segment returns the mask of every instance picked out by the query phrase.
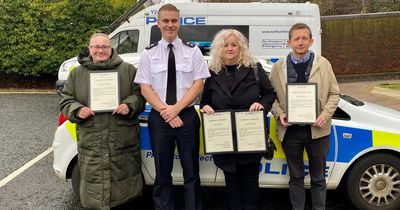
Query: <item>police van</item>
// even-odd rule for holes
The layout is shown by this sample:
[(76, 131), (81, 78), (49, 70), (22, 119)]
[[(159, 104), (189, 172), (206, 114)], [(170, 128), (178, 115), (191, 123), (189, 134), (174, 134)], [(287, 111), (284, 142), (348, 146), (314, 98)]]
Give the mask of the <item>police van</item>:
[[(285, 55), (291, 50), (287, 47), (288, 31), (293, 23), (302, 22), (308, 24), (312, 30), (314, 43), (311, 49), (317, 54), (321, 54), (321, 31), (319, 9), (317, 5), (308, 3), (298, 4), (266, 3), (255, 2), (253, 3), (199, 3), (189, 2), (187, 3), (174, 3), (180, 11), (180, 28), (179, 37), (186, 41), (198, 45), (202, 51), (204, 55), (208, 55), (209, 48), (214, 35), (220, 30), (226, 28), (232, 28), (241, 31), (248, 39), (251, 52), (256, 56), (260, 58), (260, 62), (265, 66), (272, 62), (276, 61), (278, 57)], [(139, 60), (140, 54), (147, 46), (161, 39), (161, 34), (157, 24), (157, 19), (158, 9), (162, 4), (157, 4), (138, 11), (110, 34), (111, 45), (124, 60), (136, 66)], [(57, 92), (61, 90), (67, 78), (69, 70), (78, 65), (76, 56), (62, 63), (58, 73), (58, 79), (56, 86)], [(139, 3), (144, 2), (143, 6), (149, 5), (147, 1), (141, 1)]]
[[(330, 139), (330, 145), (325, 172), (328, 189), (335, 189), (341, 186), (346, 190), (351, 201), (358, 209), (371, 209), (375, 210), (400, 209), (400, 112), (342, 95), (337, 109), (333, 117)], [(314, 4), (250, 3), (174, 3), (180, 9), (181, 20), (180, 37), (199, 46), (208, 60), (209, 47), (215, 33), (223, 28), (234, 28), (242, 32), (249, 40), (250, 49), (259, 59), (266, 71), (270, 71), (271, 63), (285, 55), (291, 50), (287, 47), (288, 31), (293, 23), (302, 22), (308, 24), (312, 30), (314, 41), (312, 49), (317, 55), (321, 53), (320, 19), (318, 6)], [(147, 46), (161, 38), (161, 34), (156, 24), (158, 8), (162, 5), (152, 5), (141, 10), (120, 26), (110, 36), (113, 46), (125, 61), (137, 65), (141, 52)], [(71, 179), (74, 191), (79, 195), (79, 173), (77, 161), (77, 141), (75, 124), (70, 122), (60, 112), (58, 124), (53, 143), (54, 153), (53, 167), (57, 175), (64, 180)], [(280, 142), (277, 138), (275, 129), (276, 123), (269, 113), (268, 117), (270, 135), (277, 147), (273, 160), (262, 159), (260, 163), (260, 187), (267, 188), (288, 188), (288, 168)], [(155, 175), (154, 161), (149, 138), (147, 119), (151, 107), (146, 105), (146, 109), (140, 116), (142, 172), (146, 184), (150, 185), (154, 183)], [(201, 183), (204, 186), (224, 186), (224, 173), (214, 165), (212, 155), (204, 155), (204, 146), (201, 142), (199, 162)], [(178, 153), (174, 159), (173, 183), (177, 185), (183, 185), (183, 178)], [(78, 65), (75, 57), (63, 63), (59, 76), (59, 84), (66, 80), (69, 68)], [(309, 187), (310, 179), (307, 168), (308, 161), (305, 154), (306, 174), (305, 184)]]

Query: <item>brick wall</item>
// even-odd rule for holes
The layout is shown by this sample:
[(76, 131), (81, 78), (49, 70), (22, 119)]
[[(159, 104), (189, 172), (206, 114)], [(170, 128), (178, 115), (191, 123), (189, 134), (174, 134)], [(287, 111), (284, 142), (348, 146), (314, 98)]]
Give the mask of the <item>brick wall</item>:
[(390, 13), (358, 15), (328, 16), (322, 17), (322, 55), (329, 59), (334, 69), (336, 75), (345, 75), (364, 74), (379, 73), (400, 72), (400, 12), (393, 12)]

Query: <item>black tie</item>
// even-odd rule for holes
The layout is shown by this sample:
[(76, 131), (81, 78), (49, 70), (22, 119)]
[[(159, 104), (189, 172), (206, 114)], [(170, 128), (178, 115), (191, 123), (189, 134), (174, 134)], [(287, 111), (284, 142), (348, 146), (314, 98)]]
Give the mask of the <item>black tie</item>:
[(172, 49), (173, 48), (173, 44), (168, 44), (169, 51), (168, 60), (168, 72), (167, 87), (166, 102), (168, 105), (172, 105), (176, 103), (176, 73), (175, 58), (174, 53)]

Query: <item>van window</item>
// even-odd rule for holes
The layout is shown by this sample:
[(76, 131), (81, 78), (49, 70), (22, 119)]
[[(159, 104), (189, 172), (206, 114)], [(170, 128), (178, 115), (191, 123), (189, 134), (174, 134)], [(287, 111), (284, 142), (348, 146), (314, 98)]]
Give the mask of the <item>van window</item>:
[(127, 31), (122, 31), (114, 36), (110, 39), (112, 47), (117, 50), (118, 54), (131, 53), (136, 53), (138, 48), (139, 32), (138, 30), (131, 30)]
[[(249, 26), (243, 25), (181, 25), (179, 32), (179, 37), (184, 40), (195, 44), (199, 46), (202, 51), (204, 55), (208, 54), (211, 43), (214, 37), (217, 32), (223, 29), (235, 29), (239, 31), (244, 34), (247, 39), (249, 38)], [(151, 29), (150, 43), (158, 42), (161, 38), (161, 33), (157, 25), (153, 25)]]

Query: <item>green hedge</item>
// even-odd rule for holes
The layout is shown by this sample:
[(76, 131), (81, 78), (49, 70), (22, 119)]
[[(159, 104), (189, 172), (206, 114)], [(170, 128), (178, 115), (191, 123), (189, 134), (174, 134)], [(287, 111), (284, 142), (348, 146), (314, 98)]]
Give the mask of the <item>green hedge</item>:
[(127, 9), (134, 1), (98, 0), (83, 1), (79, 0), (0, 0), (0, 73), (15, 74), (27, 76), (56, 75), (60, 64), (67, 59), (76, 56), (79, 51), (87, 44), (89, 36), (95, 31), (107, 26)]
[[(0, 0), (0, 75), (13, 74), (24, 76), (55, 76), (61, 63), (66, 60), (77, 55), (81, 49), (87, 45), (88, 39), (93, 32), (110, 24), (133, 4), (135, 0), (92, 0), (88, 1), (76, 0)], [(322, 19), (322, 54), (330, 60), (336, 74), (343, 75), (400, 71), (400, 35), (400, 15), (393, 16), (334, 19)]]

